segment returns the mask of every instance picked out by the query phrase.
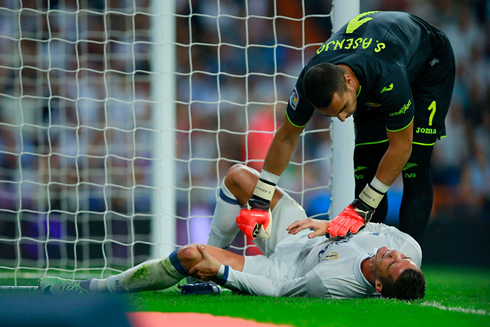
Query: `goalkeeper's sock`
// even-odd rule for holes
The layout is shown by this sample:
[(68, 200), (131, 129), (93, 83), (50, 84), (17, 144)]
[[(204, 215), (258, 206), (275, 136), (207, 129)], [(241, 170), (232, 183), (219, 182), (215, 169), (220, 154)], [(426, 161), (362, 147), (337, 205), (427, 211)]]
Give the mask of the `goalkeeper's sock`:
[(217, 200), (207, 244), (210, 245), (221, 248), (226, 248), (231, 244), (238, 233), (239, 229), (236, 223), (236, 218), (239, 213), (241, 208), (240, 204), (236, 198), (227, 188), (224, 182), (223, 182), (221, 187), (219, 196)]
[(178, 258), (176, 250), (164, 259), (149, 260), (118, 275), (111, 276), (104, 280), (93, 279), (89, 287), (90, 291), (117, 293), (123, 293), (144, 291), (159, 290), (167, 288), (176, 284), (187, 275), (187, 271)]

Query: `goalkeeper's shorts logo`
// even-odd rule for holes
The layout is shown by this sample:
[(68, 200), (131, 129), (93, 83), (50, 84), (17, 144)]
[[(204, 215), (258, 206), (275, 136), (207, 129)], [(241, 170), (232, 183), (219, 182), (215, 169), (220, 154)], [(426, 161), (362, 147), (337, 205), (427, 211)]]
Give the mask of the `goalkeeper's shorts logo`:
[(294, 88), (290, 97), (290, 106), (291, 106), (293, 110), (295, 110), (298, 104), (299, 100), (299, 97), (296, 88)]
[(338, 259), (338, 254), (335, 252), (330, 252), (326, 254), (324, 258), (326, 260), (334, 260)]

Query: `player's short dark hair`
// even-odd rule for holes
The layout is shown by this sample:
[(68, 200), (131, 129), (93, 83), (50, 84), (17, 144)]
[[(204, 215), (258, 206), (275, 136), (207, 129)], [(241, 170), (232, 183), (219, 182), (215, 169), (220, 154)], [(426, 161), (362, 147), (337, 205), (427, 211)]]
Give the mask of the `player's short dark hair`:
[(425, 282), (425, 276), (421, 270), (411, 269), (407, 269), (402, 272), (396, 281), (393, 281), (393, 278), (391, 274), (386, 278), (381, 278), (382, 284), (382, 289), (381, 293), (383, 297), (388, 298), (394, 298), (402, 300), (411, 300), (420, 299), (424, 298), (426, 289)]
[(303, 79), (303, 87), (308, 101), (316, 108), (326, 108), (331, 104), (334, 93), (338, 92), (341, 97), (347, 89), (343, 76), (345, 72), (342, 67), (329, 63), (321, 63), (310, 68), (306, 73)]

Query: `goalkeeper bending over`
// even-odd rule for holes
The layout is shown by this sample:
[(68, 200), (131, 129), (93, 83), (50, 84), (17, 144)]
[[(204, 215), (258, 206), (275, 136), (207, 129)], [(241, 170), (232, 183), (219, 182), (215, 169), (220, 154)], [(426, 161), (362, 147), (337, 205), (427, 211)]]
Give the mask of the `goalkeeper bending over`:
[[(329, 222), (307, 218), (303, 209), (287, 194), (277, 187), (271, 202), (272, 216), (271, 236), (266, 240), (257, 237), (254, 242), (265, 255), (251, 256), (241, 256), (220, 248), (229, 245), (239, 230), (235, 218), (241, 207), (250, 197), (259, 178), (258, 172), (242, 165), (235, 165), (229, 171), (222, 186), (216, 207), (209, 239), (210, 245), (194, 244), (182, 247), (165, 258), (147, 261), (118, 275), (102, 279), (79, 281), (66, 280), (55, 277), (43, 277), (38, 284), (41, 292), (51, 294), (101, 292), (122, 293), (164, 289), (174, 285), (187, 276), (207, 281), (211, 280), (225, 287), (254, 295), (269, 296), (292, 296), (334, 298), (359, 298), (376, 296), (380, 293), (385, 297), (410, 300), (425, 297), (425, 278), (419, 267), (421, 263), (421, 248), (413, 238), (395, 228), (380, 224), (369, 223), (357, 234), (342, 238), (338, 237), (329, 239), (324, 237)], [(237, 221), (244, 232), (250, 235), (256, 225), (252, 217), (238, 216)]]

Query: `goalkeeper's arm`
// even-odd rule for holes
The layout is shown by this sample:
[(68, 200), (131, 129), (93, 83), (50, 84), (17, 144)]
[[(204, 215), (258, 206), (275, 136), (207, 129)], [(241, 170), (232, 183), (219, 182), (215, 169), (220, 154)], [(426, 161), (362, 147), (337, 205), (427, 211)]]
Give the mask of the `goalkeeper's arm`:
[(286, 117), (276, 133), (267, 154), (261, 174), (254, 191), (252, 197), (240, 212), (237, 218), (237, 225), (248, 237), (255, 238), (259, 235), (266, 240), (270, 235), (270, 230), (269, 226), (270, 220), (270, 202), (272, 199), (274, 191), (280, 176), (287, 166), (298, 139), (303, 129), (292, 125)]
[(278, 176), (282, 174), (288, 165), (292, 154), (295, 148), (300, 135), (305, 127), (298, 127), (290, 123), (289, 119), (285, 117), (282, 123), (277, 130), (266, 156), (263, 167), (263, 169)]

